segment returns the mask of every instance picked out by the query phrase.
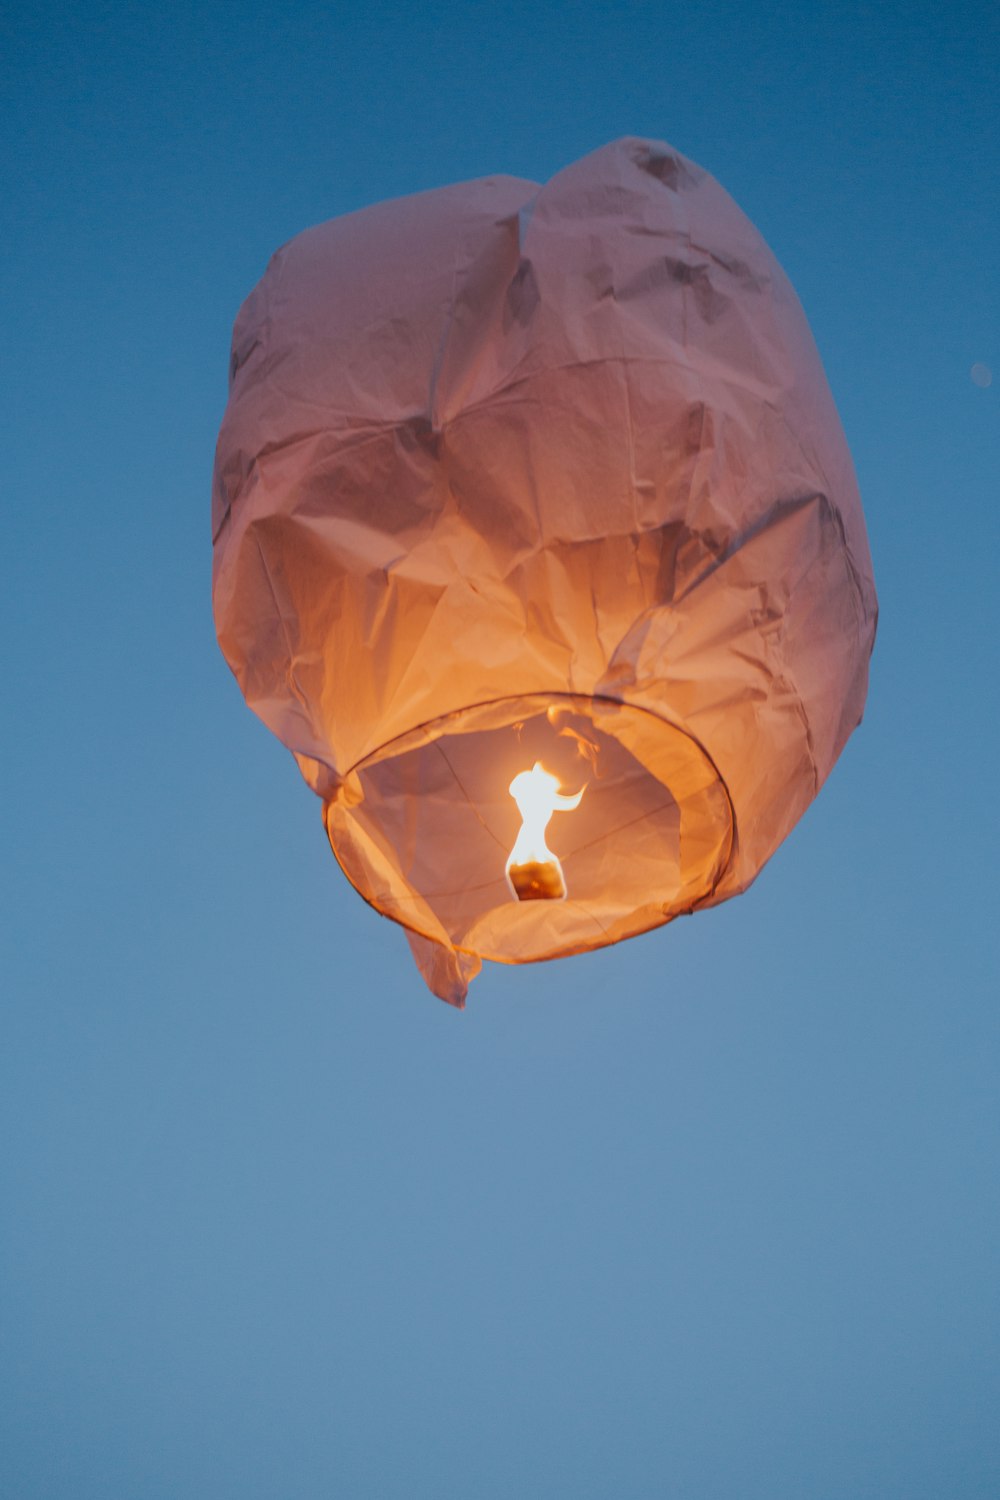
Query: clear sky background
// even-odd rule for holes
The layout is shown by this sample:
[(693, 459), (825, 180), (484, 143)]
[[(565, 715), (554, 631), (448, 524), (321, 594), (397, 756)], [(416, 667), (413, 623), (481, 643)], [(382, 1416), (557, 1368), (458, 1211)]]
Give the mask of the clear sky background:
[[(3, 23), (0, 638), (3, 659), (0, 1109), (0, 1494), (13, 1500), (660, 1500), (995, 1500), (1000, 1491), (1000, 1332), (997, 557), (1000, 552), (1000, 25), (994, 3), (503, 5), (92, 4), (14, 8)], [(461, 1015), (427, 993), (398, 932), (349, 889), (328, 852), (318, 807), (288, 755), (247, 710), (215, 644), (210, 608), (209, 482), (235, 312), (276, 246), (306, 226), (385, 197), (501, 171), (538, 180), (622, 133), (666, 139), (717, 176), (772, 244), (806, 306), (852, 446), (867, 514), (882, 611), (867, 715), (818, 801), (745, 897), (610, 950), (553, 965), (483, 970)]]

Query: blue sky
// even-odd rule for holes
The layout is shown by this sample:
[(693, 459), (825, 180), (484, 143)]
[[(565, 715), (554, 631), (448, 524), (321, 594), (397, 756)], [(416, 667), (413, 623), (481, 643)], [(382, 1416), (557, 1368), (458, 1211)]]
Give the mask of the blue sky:
[[(2, 589), (4, 696), (0, 984), (0, 1492), (20, 1500), (311, 1500), (315, 1497), (768, 1500), (993, 1500), (1000, 1491), (998, 1085), (996, 557), (1000, 548), (1000, 154), (996, 122), (1000, 43), (993, 5), (709, 4), (401, 6), (43, 6), (3, 20)], [(857, 465), (883, 607), (867, 714), (820, 798), (750, 891), (737, 901), (617, 948), (555, 965), (483, 971), (461, 1016), (425, 992), (399, 933), (355, 897), (328, 854), (317, 805), (285, 752), (245, 708), (215, 645), (210, 608), (209, 482), (234, 313), (278, 244), (308, 225), (388, 196), (500, 171), (538, 179), (622, 133), (665, 138), (718, 177), (772, 244), (809, 314)]]

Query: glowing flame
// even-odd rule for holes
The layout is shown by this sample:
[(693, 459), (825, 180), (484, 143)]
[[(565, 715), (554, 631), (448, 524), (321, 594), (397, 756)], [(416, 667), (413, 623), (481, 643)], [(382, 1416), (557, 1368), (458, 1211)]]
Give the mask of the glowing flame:
[(507, 881), (518, 900), (566, 898), (566, 888), (560, 861), (546, 845), (545, 831), (553, 812), (576, 809), (582, 797), (583, 789), (573, 796), (560, 794), (558, 779), (536, 761), (532, 769), (517, 774), (510, 784), (509, 790), (521, 813), (522, 825), (506, 866)]

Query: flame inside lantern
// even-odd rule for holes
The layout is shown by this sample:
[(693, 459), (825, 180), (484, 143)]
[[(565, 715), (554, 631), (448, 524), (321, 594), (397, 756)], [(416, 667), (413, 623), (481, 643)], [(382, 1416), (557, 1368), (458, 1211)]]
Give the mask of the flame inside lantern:
[(536, 761), (532, 769), (521, 772), (512, 779), (509, 790), (522, 816), (522, 825), (506, 865), (506, 877), (513, 893), (520, 901), (542, 899), (552, 900), (565, 899), (567, 892), (559, 858), (546, 846), (545, 831), (553, 812), (573, 810), (579, 805), (584, 789), (571, 796), (560, 794), (558, 779)]

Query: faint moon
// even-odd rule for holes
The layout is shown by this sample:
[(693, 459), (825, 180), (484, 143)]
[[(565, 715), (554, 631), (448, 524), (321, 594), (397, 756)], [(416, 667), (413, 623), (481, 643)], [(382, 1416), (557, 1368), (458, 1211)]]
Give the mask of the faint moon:
[(970, 370), (970, 375), (973, 382), (978, 386), (982, 388), (986, 388), (990, 386), (992, 382), (992, 371), (987, 365), (978, 362), (973, 364)]

